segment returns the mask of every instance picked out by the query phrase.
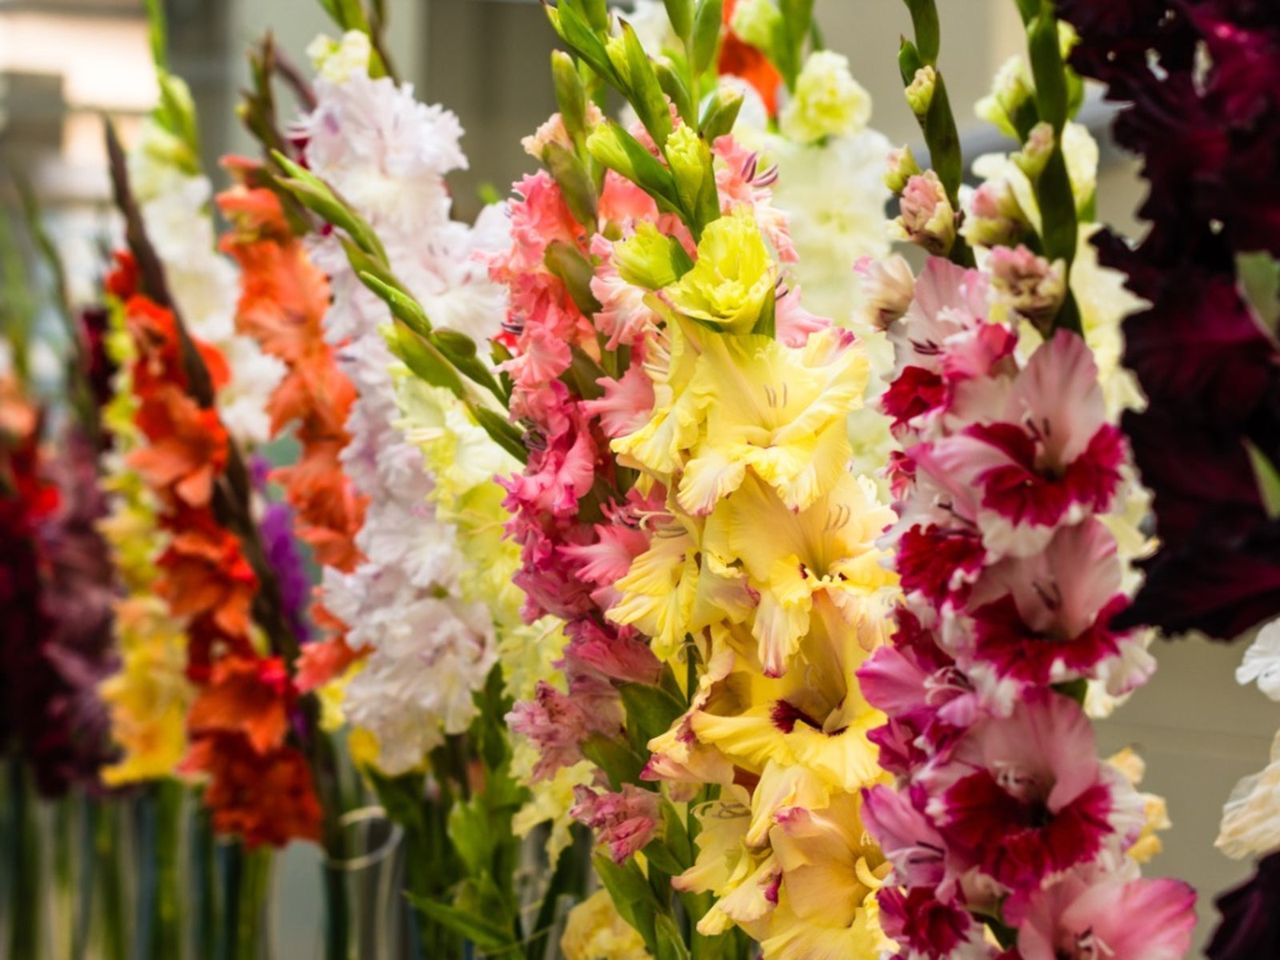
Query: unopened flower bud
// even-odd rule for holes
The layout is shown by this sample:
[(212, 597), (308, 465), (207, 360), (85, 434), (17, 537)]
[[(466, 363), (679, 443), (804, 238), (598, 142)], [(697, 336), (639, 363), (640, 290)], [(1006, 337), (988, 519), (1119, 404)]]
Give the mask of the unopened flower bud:
[(928, 113), (933, 97), (937, 81), (937, 73), (933, 67), (926, 65), (917, 70), (912, 81), (905, 89), (905, 95), (908, 105), (916, 116), (922, 118)]
[(884, 182), (887, 188), (896, 195), (901, 194), (910, 178), (923, 172), (919, 166), (909, 146), (904, 146), (890, 151), (887, 158), (887, 168), (884, 178)]
[(1011, 159), (1032, 182), (1038, 180), (1055, 148), (1056, 138), (1052, 125), (1042, 121), (1032, 128), (1021, 151), (1013, 154)]
[(614, 35), (607, 38), (605, 42), (605, 50), (611, 64), (625, 85), (630, 86), (630, 67), (624, 38), (619, 35)]
[(631, 237), (615, 244), (613, 248), (613, 260), (620, 276), (627, 283), (649, 290), (658, 290), (675, 282), (684, 273), (683, 264), (678, 264), (676, 247), (671, 238), (661, 233), (652, 223), (640, 221)]
[(974, 191), (970, 199), (968, 213), (961, 228), (960, 232), (971, 245), (985, 247), (1014, 246), (1030, 224), (1010, 184), (1005, 179), (994, 179), (983, 184)]
[(929, 170), (908, 180), (900, 200), (900, 215), (891, 225), (893, 235), (898, 239), (909, 240), (934, 255), (946, 255), (954, 243), (956, 235), (955, 211), (947, 196), (945, 188), (934, 171)]
[(1047, 336), (1053, 321), (1062, 305), (1067, 293), (1065, 261), (1059, 260), (1053, 263), (1033, 253), (1026, 246), (1020, 245), (1016, 248), (998, 247), (992, 250), (989, 265), (994, 288), (1005, 302)]
[(990, 94), (979, 101), (975, 108), (976, 116), (993, 124), (1008, 136), (1016, 138), (1018, 133), (1014, 120), (1023, 107), (1034, 94), (1033, 82), (1025, 62), (1020, 56), (1008, 59), (997, 73)]

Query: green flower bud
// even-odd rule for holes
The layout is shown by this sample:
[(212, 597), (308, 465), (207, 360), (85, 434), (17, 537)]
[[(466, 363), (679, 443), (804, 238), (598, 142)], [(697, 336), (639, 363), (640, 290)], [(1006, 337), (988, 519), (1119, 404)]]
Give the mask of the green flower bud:
[(632, 236), (613, 245), (613, 261), (622, 279), (632, 285), (652, 290), (659, 290), (676, 282), (686, 272), (690, 264), (687, 254), (674, 238), (664, 235), (651, 222), (640, 222)]
[(890, 151), (887, 158), (887, 167), (884, 177), (884, 183), (889, 190), (897, 196), (902, 193), (911, 177), (919, 175), (923, 172), (908, 145)]
[(933, 67), (926, 65), (917, 70), (912, 81), (905, 90), (905, 96), (908, 104), (913, 113), (919, 118), (926, 116), (931, 105), (937, 81), (937, 73)]

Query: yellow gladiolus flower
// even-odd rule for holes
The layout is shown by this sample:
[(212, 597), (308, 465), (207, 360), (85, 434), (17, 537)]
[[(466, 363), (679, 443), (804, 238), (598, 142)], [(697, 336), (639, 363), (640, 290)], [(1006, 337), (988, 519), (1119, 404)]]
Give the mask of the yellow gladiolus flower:
[(805, 768), (830, 789), (853, 792), (881, 777), (877, 748), (867, 739), (868, 732), (884, 723), (883, 715), (870, 706), (861, 695), (855, 672), (868, 655), (858, 629), (848, 629), (839, 616), (815, 616), (814, 627), (780, 679), (766, 676), (750, 648), (738, 656), (733, 669), (687, 715), (688, 726), (699, 744), (717, 749), (730, 764), (749, 773), (763, 775), (770, 764)]
[(776, 677), (786, 671), (788, 662), (809, 630), (816, 599), (828, 602), (849, 624), (862, 623), (866, 629), (880, 630), (886, 620), (889, 593), (896, 584), (896, 575), (883, 567), (876, 540), (893, 519), (892, 511), (876, 502), (876, 491), (872, 481), (843, 473), (833, 488), (803, 511), (792, 511), (767, 485), (750, 479), (718, 509), (727, 513), (725, 527), (728, 543), (725, 553), (740, 558), (752, 588), (760, 595), (752, 632), (759, 644), (759, 656), (767, 673)]
[(750, 333), (773, 294), (778, 272), (758, 224), (749, 209), (741, 208), (729, 216), (719, 218), (707, 226), (699, 243), (694, 267), (666, 291), (670, 303), (677, 312), (715, 330), (735, 334)]
[(845, 469), (852, 452), (846, 429), (847, 414), (860, 406), (868, 375), (868, 361), (847, 332), (835, 328), (810, 337), (804, 348), (791, 348), (763, 336), (734, 341), (709, 338), (689, 389), (700, 397), (700, 408), (707, 411), (706, 423), (679, 482), (678, 500), (690, 513), (705, 514), (742, 484), (748, 468), (776, 490), (789, 510), (803, 510), (834, 485)]
[(627, 574), (615, 585), (622, 597), (607, 614), (618, 625), (634, 625), (651, 638), (654, 654), (667, 661), (679, 650), (687, 634), (699, 634), (705, 628), (718, 623), (740, 623), (750, 615), (753, 604), (742, 572), (729, 564), (728, 559), (717, 555), (715, 542), (724, 542), (726, 537), (711, 530), (715, 522), (673, 519), (655, 526), (650, 548), (634, 559)]
[(560, 943), (561, 952), (565, 960), (650, 960), (642, 938), (619, 914), (608, 892), (602, 889), (570, 910)]
[(782, 873), (778, 905), (771, 918), (771, 932), (761, 942), (766, 960), (846, 960), (851, 957), (876, 957), (895, 947), (880, 928), (876, 893), (891, 870), (878, 848), (867, 837), (860, 818), (860, 798), (857, 793), (835, 796), (829, 807), (820, 811), (794, 807), (771, 831), (771, 843)]

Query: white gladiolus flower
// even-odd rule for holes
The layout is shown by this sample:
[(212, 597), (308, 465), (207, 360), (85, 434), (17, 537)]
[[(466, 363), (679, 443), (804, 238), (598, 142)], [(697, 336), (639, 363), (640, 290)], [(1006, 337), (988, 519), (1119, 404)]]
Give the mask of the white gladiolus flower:
[[(387, 346), (381, 330), (392, 321), (387, 308), (355, 277), (335, 236), (311, 240), (313, 260), (331, 276), (332, 303), (324, 319), (325, 337), (339, 349), (336, 359), (358, 392), (347, 425), (351, 440), (341, 457), (345, 471), (369, 503), (356, 543), (365, 560), (349, 574), (326, 569), (322, 588), (325, 607), (348, 626), (348, 644), (371, 651), (345, 689), (343, 711), (349, 721), (372, 735), (378, 746), (377, 765), (392, 775), (416, 768), (445, 735), (465, 732), (475, 714), (473, 692), (482, 686), (497, 657), (494, 619), (487, 605), (461, 596), (466, 564), (453, 525), (437, 516), (420, 438), (407, 436), (397, 383), (409, 375)], [(395, 274), (422, 304), (435, 327), (457, 330), (482, 343), (497, 332), (506, 311), (505, 291), (490, 281), (482, 253), (506, 245), (507, 222), (500, 209), (488, 210), (474, 227), (452, 220), (444, 175), (467, 165), (459, 144), (462, 129), (453, 113), (417, 102), (411, 85), (328, 69), (340, 54), (331, 53), (316, 85), (317, 107), (299, 122), (309, 167), (344, 196), (380, 236)]]

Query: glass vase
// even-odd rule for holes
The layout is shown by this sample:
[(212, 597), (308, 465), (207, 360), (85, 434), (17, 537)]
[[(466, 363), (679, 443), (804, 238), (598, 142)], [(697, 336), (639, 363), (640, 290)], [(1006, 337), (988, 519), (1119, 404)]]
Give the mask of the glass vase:
[(400, 960), (405, 956), (407, 920), (402, 888), (404, 830), (388, 817), (383, 807), (369, 806), (346, 813), (339, 822), (343, 846), (341, 857), (327, 856), (323, 866), (326, 910), (324, 960)]

